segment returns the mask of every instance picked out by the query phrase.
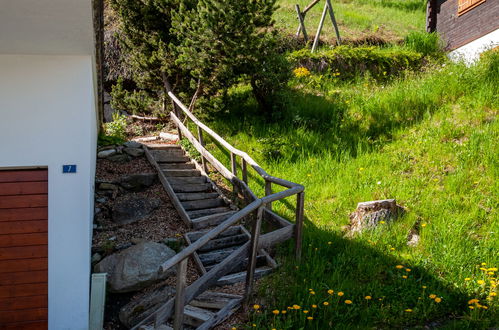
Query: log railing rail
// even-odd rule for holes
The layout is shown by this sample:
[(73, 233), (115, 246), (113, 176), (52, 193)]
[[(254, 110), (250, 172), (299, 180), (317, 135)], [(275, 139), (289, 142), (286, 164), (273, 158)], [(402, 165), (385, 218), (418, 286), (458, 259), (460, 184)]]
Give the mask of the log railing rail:
[[(174, 103), (174, 110), (170, 114), (171, 118), (176, 125), (180, 134), (189, 140), (201, 155), (203, 171), (207, 172), (207, 162), (234, 185), (234, 191), (241, 192), (248, 204), (173, 257), (161, 265), (161, 271), (166, 271), (177, 266), (177, 284), (176, 295), (165, 304), (134, 327), (136, 329), (145, 324), (153, 321), (155, 326), (159, 326), (169, 318), (174, 311), (174, 330), (181, 329), (182, 325), (184, 306), (209, 287), (219, 278), (228, 273), (248, 258), (248, 266), (246, 275), (245, 302), (249, 299), (252, 292), (258, 251), (263, 248), (272, 246), (294, 236), (296, 259), (300, 259), (301, 255), (304, 206), (304, 187), (299, 184), (270, 175), (263, 169), (246, 153), (235, 148), (211, 129), (196, 118), (189, 110), (172, 92), (167, 93)], [(228, 228), (255, 212), (257, 216), (252, 225), (251, 240), (236, 250), (223, 261), (186, 288), (186, 272), (187, 260), (199, 249)], [(296, 216), (294, 225), (271, 211), (271, 203), (294, 195), (298, 196), (296, 202)], [(203, 137), (203, 131), (209, 135), (222, 146), (230, 152), (231, 170), (229, 170), (205, 148)], [(265, 192), (266, 196), (259, 198), (252, 192), (248, 185), (248, 164), (265, 180)], [(269, 219), (283, 228), (261, 235), (261, 224), (264, 219)], [(196, 125), (198, 138), (190, 131), (180, 118), (180, 110)], [(242, 158), (241, 170), (242, 180), (237, 177), (237, 157)], [(272, 193), (272, 183), (287, 188), (281, 192)]]

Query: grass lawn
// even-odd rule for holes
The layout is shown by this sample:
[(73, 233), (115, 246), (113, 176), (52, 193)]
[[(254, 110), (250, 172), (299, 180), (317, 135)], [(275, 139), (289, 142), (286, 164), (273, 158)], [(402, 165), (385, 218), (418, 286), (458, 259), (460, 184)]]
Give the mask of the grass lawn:
[[(346, 0), (338, 1), (332, 0), (332, 4), (339, 27), (341, 38), (355, 39), (373, 35), (392, 41), (403, 39), (411, 31), (424, 31), (425, 25), (425, 1), (419, 0)], [(279, 8), (275, 14), (276, 26), (288, 34), (295, 34), (298, 26), (298, 21), (294, 5), (299, 4), (302, 11), (312, 0), (278, 0)], [(315, 36), (325, 1), (323, 0), (307, 13), (305, 23), (309, 36)], [(336, 37), (332, 23), (328, 18), (324, 25), (323, 31), (321, 35), (325, 40), (330, 40)]]
[[(496, 54), (495, 60), (468, 68), (462, 65), (449, 63), (433, 68), (426, 73), (413, 74), (387, 83), (377, 83), (367, 78), (345, 83), (335, 76), (307, 76), (294, 79), (290, 85), (288, 106), (273, 123), (259, 118), (246, 86), (232, 90), (234, 113), (216, 119), (211, 125), (235, 146), (249, 153), (271, 174), (302, 184), (306, 187), (305, 215), (306, 219), (303, 260), (300, 264), (292, 258), (292, 243), (282, 248), (279, 270), (262, 283), (258, 310), (253, 311), (249, 325), (238, 326), (259, 329), (396, 328), (428, 325), (452, 329), (498, 327), (497, 281), (498, 253), (499, 130), (498, 113), (499, 60)], [(407, 211), (402, 218), (351, 238), (346, 238), (342, 227), (348, 224), (350, 214), (360, 202), (394, 197)], [(292, 219), (294, 201), (274, 205), (274, 209)], [(419, 244), (413, 248), (407, 245), (408, 232), (416, 227), (420, 234)], [(262, 182), (254, 179), (251, 186), (262, 195)], [(220, 158), (224, 155), (209, 143)]]

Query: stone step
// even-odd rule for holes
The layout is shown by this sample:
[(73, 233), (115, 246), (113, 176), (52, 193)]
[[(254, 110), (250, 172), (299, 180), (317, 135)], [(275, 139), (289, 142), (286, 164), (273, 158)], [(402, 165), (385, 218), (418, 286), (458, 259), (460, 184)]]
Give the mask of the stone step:
[(212, 208), (200, 210), (187, 211), (187, 213), (190, 219), (194, 219), (218, 213), (223, 213), (231, 211), (231, 209), (227, 207), (219, 207), (215, 208)]
[[(225, 230), (217, 236), (214, 238), (216, 239), (230, 236), (237, 235), (244, 233), (241, 226), (231, 226)], [(205, 231), (190, 232), (186, 234), (192, 243), (196, 241), (210, 231), (207, 230)]]
[(219, 194), (217, 192), (213, 192), (211, 193), (180, 193), (176, 194), (180, 201), (191, 201), (209, 199), (218, 198)]
[(200, 192), (204, 192), (211, 191), (211, 187), (212, 188), (210, 183), (205, 183), (203, 184), (173, 184), (171, 185), (174, 192), (183, 193)]
[(186, 211), (193, 210), (197, 210), (211, 208), (215, 208), (220, 206), (224, 206), (226, 205), (224, 201), (220, 198), (217, 198), (213, 199), (207, 199), (191, 201), (187, 201), (181, 202), (182, 205)]
[(167, 170), (163, 170), (163, 173), (168, 177), (194, 177), (201, 176), (201, 172), (197, 170), (193, 169), (169, 169)]
[(243, 244), (249, 240), (246, 234), (237, 235), (216, 239), (211, 240), (204, 245), (198, 249), (199, 253), (218, 250), (235, 246), (239, 246)]
[[(241, 282), (244, 282), (246, 278), (246, 271), (241, 272), (227, 275), (220, 278), (216, 283), (217, 286), (221, 286), (230, 285)], [(264, 266), (264, 267), (257, 268), (255, 271), (255, 279), (258, 279), (262, 277), (271, 273), (272, 272), (272, 268), (268, 266)]]
[(207, 182), (207, 178), (204, 176), (200, 176), (196, 177), (168, 177), (167, 179), (170, 184), (174, 185), (193, 184), (202, 184)]
[(218, 213), (200, 217), (193, 219), (191, 218), (193, 228), (196, 229), (200, 229), (208, 227), (217, 225), (228, 219), (231, 216), (237, 212), (235, 211), (228, 211), (230, 212)]
[(163, 164), (159, 164), (160, 168), (164, 171), (164, 170), (177, 169), (195, 169), (195, 165), (192, 163), (161, 163)]

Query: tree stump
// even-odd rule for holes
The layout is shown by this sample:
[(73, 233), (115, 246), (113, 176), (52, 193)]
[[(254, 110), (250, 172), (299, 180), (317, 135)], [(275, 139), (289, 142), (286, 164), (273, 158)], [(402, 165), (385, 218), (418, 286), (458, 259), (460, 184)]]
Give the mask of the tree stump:
[(371, 229), (377, 227), (382, 221), (386, 223), (393, 221), (402, 214), (403, 208), (397, 204), (395, 199), (388, 199), (384, 200), (381, 200), (358, 203), (357, 208), (354, 212), (350, 214), (349, 234), (354, 234), (362, 231), (366, 229)]

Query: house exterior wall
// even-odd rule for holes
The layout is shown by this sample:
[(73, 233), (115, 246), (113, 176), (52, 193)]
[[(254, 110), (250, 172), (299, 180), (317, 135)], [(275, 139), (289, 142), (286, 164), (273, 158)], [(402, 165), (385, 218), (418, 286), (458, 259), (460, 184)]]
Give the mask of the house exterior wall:
[(458, 0), (431, 0), (429, 10), (434, 12), (428, 14), (432, 19), (430, 23), (429, 30), (438, 32), (442, 37), (446, 44), (446, 49), (450, 51), (459, 48), (498, 29), (499, 29), (499, 0), (487, 0), (474, 8), (458, 16)]
[(499, 47), (499, 29), (494, 31), (465, 45), (454, 50), (448, 54), (449, 58), (456, 61), (463, 61), (470, 64), (479, 59), (481, 53), (489, 49)]
[[(48, 221), (49, 241), (48, 250), (49, 274), (48, 278), (49, 296), (49, 329), (87, 329), (89, 312), (90, 262), (93, 209), (93, 190), (95, 166), (95, 151), (97, 130), (94, 90), (94, 63), (92, 55), (68, 56), (40, 55), (0, 55), (0, 139), (2, 144), (0, 156), (0, 168), (14, 168), (39, 166), (48, 168)], [(62, 174), (63, 164), (77, 165), (77, 174)]]

